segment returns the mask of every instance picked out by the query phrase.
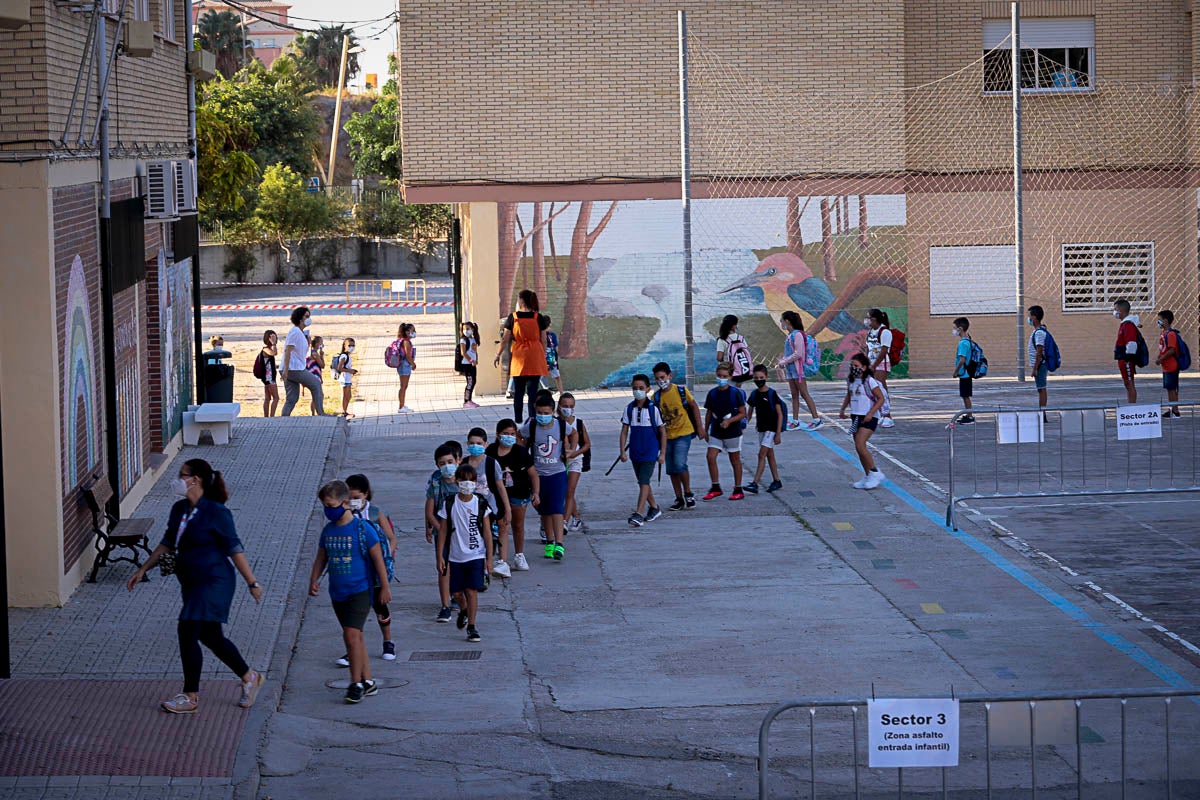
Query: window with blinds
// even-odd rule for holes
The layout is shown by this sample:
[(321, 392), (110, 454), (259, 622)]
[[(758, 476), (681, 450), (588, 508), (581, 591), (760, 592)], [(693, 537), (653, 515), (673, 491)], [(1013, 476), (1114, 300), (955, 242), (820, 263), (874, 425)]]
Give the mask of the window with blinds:
[(1063, 311), (1109, 311), (1116, 300), (1127, 299), (1135, 310), (1149, 310), (1154, 308), (1154, 244), (1150, 242), (1130, 243), (1075, 243), (1062, 245)]
[[(1089, 90), (1094, 86), (1094, 18), (1034, 18), (1021, 21), (1020, 81), (1022, 90), (1055, 92)], [(1007, 20), (985, 20), (983, 24), (984, 61), (983, 68), (983, 91), (987, 93), (1012, 92), (1011, 23)]]

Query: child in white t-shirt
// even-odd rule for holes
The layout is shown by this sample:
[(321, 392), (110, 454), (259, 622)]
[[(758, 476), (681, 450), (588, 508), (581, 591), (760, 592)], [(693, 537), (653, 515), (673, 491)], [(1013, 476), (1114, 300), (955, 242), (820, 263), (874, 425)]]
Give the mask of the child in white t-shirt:
[(876, 381), (881, 385), (884, 395), (884, 403), (882, 409), (882, 418), (878, 427), (889, 428), (894, 425), (892, 418), (887, 386), (887, 380), (892, 367), (890, 353), (893, 342), (893, 335), (887, 313), (878, 308), (872, 308), (863, 323), (869, 328), (866, 343), (868, 364)]
[(467, 642), (478, 642), (481, 638), (475, 626), (479, 593), (487, 588), (486, 577), (491, 574), (493, 563), (493, 544), (491, 526), (491, 514), (487, 499), (475, 493), (477, 473), (474, 467), (464, 463), (459, 465), (456, 472), (457, 495), (438, 508), (437, 563), (439, 574), (449, 573), (450, 593), (458, 599), (460, 610), (456, 622), (458, 629), (467, 628)]
[(341, 351), (333, 360), (332, 369), (342, 389), (342, 402), (343, 410), (342, 415), (351, 419), (354, 415), (347, 411), (352, 397), (353, 376), (359, 372), (352, 366), (352, 355), (355, 350), (355, 339), (346, 337), (343, 341)]
[(859, 352), (851, 357), (847, 385), (847, 391), (839, 412), (840, 418), (845, 419), (848, 406), (851, 414), (850, 432), (855, 442), (855, 447), (865, 474), (863, 478), (853, 484), (854, 488), (871, 489), (878, 487), (886, 477), (876, 467), (873, 456), (866, 445), (879, 424), (878, 416), (886, 400), (881, 382), (875, 378), (867, 356)]

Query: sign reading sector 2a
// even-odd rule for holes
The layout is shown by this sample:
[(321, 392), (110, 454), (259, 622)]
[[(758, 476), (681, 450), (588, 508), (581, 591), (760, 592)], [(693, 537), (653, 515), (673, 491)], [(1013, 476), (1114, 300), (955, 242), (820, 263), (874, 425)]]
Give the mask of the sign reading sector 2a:
[(869, 764), (871, 768), (884, 767), (934, 767), (957, 766), (959, 753), (959, 705), (956, 699), (881, 699), (868, 701), (869, 739)]

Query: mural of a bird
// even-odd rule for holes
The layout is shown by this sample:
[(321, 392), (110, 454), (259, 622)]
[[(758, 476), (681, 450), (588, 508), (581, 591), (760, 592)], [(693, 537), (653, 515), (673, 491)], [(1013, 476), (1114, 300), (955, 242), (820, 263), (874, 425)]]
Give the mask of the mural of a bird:
[[(826, 282), (815, 276), (803, 259), (791, 252), (770, 254), (760, 262), (757, 268), (720, 292), (722, 294), (746, 288), (759, 288), (763, 293), (765, 306), (772, 317), (777, 320), (784, 311), (798, 311), (807, 329), (835, 302), (835, 296)], [(828, 342), (862, 330), (862, 324), (843, 310), (831, 318), (826, 325), (814, 334), (819, 341)]]

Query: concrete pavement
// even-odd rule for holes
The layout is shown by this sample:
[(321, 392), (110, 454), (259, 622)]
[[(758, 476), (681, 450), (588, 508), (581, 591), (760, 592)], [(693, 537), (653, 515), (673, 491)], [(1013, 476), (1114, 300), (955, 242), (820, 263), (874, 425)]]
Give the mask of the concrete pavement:
[[(894, 470), (888, 485), (874, 492), (853, 491), (848, 439), (829, 426), (820, 434), (789, 433), (781, 450), (784, 490), (734, 503), (723, 498), (633, 531), (625, 523), (636, 490), (628, 466), (601, 477), (616, 449), (613, 416), (625, 400), (617, 395), (580, 402), (580, 412), (599, 436), (594, 469), (580, 487), (586, 531), (568, 536), (564, 563), (531, 558), (532, 570), (497, 584), (483, 597), (479, 645), (468, 645), (455, 627), (436, 624), (431, 551), (421, 535), (421, 493), (435, 444), (475, 423), (457, 416), (404, 425), (403, 438), (352, 431), (342, 472), (363, 471), (373, 478), (378, 498), (403, 528), (392, 612), (400, 660), (371, 664), (388, 689), (357, 707), (344, 706), (335, 684), (346, 674), (331, 663), (342, 647), (327, 597), (309, 601), (278, 713), (272, 717), (261, 755), (262, 795), (276, 798), (328, 796), (350, 787), (363, 792), (399, 791), (410, 797), (746, 797), (754, 795), (756, 727), (770, 705), (790, 696), (902, 696), (922, 693), (1019, 692), (1197, 684), (1200, 670), (1074, 587), (1066, 573), (1025, 558), (973, 523), (955, 535), (939, 524), (941, 509), (921, 484)], [(1098, 792), (1113, 790), (1120, 730), (1112, 704), (1085, 705), (1087, 782)], [(807, 732), (796, 717), (777, 726), (771, 768), (779, 796), (794, 796), (807, 784)], [(1177, 701), (1173, 717), (1176, 793), (1200, 792), (1196, 707)], [(851, 782), (848, 735), (844, 727), (824, 730), (817, 784), (828, 793), (844, 792)], [(964, 763), (950, 774), (951, 789), (983, 785), (981, 721), (964, 711)], [(1015, 792), (1030, 779), (1027, 752), (1011, 749), (993, 752), (995, 781)], [(1045, 786), (1074, 786), (1072, 751), (1060, 747), (1039, 752), (1039, 774)], [(1161, 778), (1162, 748), (1130, 747), (1130, 773), (1151, 781)], [(861, 770), (869, 794), (894, 787), (895, 771)], [(940, 775), (927, 769), (905, 775), (908, 788), (939, 789)], [(693, 449), (696, 488), (706, 488), (702, 449)], [(1158, 742), (1162, 723), (1146, 715), (1138, 724)], [(370, 650), (378, 653), (378, 632), (367, 627)]]

